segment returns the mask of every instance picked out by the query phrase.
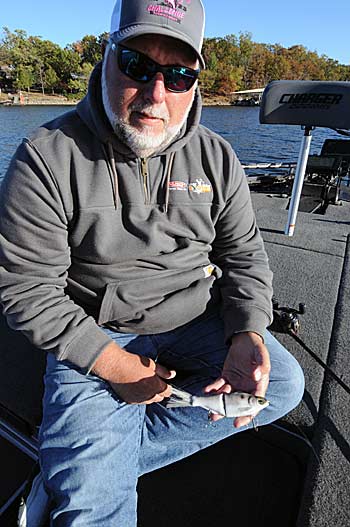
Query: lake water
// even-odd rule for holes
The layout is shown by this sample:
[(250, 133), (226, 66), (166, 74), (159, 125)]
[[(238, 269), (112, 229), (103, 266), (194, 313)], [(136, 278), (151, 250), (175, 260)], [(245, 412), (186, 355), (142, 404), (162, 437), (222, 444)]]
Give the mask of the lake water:
[[(299, 126), (284, 126), (260, 125), (259, 120), (259, 108), (253, 107), (204, 107), (202, 117), (202, 123), (222, 136), (231, 144), (243, 164), (266, 161), (296, 161), (298, 154), (303, 132)], [(0, 180), (3, 178), (12, 156), (21, 140), (41, 124), (55, 118), (59, 115), (73, 108), (65, 106), (26, 106), (24, 107), (0, 107)], [(318, 128), (314, 131), (311, 149), (311, 153), (318, 153), (325, 139), (329, 137), (341, 137), (334, 132)]]

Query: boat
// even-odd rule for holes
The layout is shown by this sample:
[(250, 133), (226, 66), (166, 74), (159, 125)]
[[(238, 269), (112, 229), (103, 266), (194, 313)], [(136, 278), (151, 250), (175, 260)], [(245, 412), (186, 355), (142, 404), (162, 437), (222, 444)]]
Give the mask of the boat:
[[(276, 81), (265, 88), (260, 107), (260, 122), (272, 125), (287, 124), (300, 125), (304, 132), (298, 160), (246, 165), (246, 169), (256, 215), (274, 275), (274, 321), (270, 329), (300, 363), (305, 373), (306, 387), (303, 400), (298, 407), (282, 419), (268, 426), (242, 432), (175, 464), (139, 478), (138, 527), (211, 527), (219, 525), (250, 527), (347, 527), (350, 523), (350, 376), (349, 361), (350, 323), (350, 141), (350, 83), (305, 81)], [(9, 527), (15, 525), (21, 498), (25, 493), (37, 460), (37, 428), (40, 421), (42, 384), (44, 365), (43, 355), (32, 348), (23, 337), (10, 329), (2, 316), (0, 322), (1, 347), (0, 390), (1, 485), (0, 524)], [(318, 155), (308, 155), (314, 126), (339, 130), (339, 139), (326, 139)]]
[(231, 94), (232, 100), (231, 104), (235, 106), (260, 106), (261, 99), (265, 88), (258, 88), (254, 89), (243, 90), (237, 91)]

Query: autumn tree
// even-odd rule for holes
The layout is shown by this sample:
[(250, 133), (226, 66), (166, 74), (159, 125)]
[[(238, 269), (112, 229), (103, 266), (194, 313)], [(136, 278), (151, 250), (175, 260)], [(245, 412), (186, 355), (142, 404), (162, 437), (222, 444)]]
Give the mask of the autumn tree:
[[(276, 79), (325, 80), (350, 81), (350, 65), (344, 65), (333, 59), (309, 50), (305, 46), (298, 44), (286, 48), (280, 44), (270, 44), (255, 42), (249, 32), (241, 32), (237, 35), (231, 34), (224, 37), (206, 38), (203, 44), (203, 55), (207, 66), (200, 76), (201, 91), (206, 95), (220, 95), (229, 96), (236, 90), (262, 88), (269, 82)], [(17, 29), (12, 32), (4, 26), (0, 43), (0, 68), (6, 69), (6, 80), (10, 74), (13, 88), (30, 90), (39, 88), (44, 94), (46, 89), (52, 92), (70, 94), (81, 97), (86, 92), (91, 71), (97, 62), (102, 58), (101, 47), (103, 40), (108, 39), (108, 32), (98, 36), (88, 35), (64, 48), (39, 36), (28, 36), (24, 30)], [(5, 78), (3, 72), (0, 81)]]

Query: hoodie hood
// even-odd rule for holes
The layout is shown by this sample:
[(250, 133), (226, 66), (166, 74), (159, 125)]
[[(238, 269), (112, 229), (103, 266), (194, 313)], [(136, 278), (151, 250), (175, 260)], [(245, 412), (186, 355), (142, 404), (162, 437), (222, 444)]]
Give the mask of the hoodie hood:
[[(119, 153), (124, 156), (131, 158), (137, 158), (136, 154), (124, 143), (117, 137), (112, 128), (104, 109), (102, 98), (101, 76), (102, 74), (102, 60), (95, 67), (91, 75), (89, 83), (88, 93), (77, 106), (77, 111), (80, 117), (96, 137), (104, 143), (110, 145)], [(202, 104), (199, 88), (197, 88), (193, 103), (187, 119), (179, 133), (172, 142), (163, 149), (153, 154), (151, 157), (163, 154), (167, 154), (181, 149), (191, 138), (196, 131), (199, 125), (201, 116)]]

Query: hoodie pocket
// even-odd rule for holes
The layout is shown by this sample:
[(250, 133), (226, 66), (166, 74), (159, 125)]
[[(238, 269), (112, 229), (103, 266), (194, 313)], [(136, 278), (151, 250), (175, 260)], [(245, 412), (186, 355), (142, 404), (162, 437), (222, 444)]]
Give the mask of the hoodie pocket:
[(147, 324), (147, 314), (156, 308), (166, 308), (166, 305), (174, 295), (181, 297), (181, 291), (187, 290), (189, 287), (193, 288), (197, 282), (201, 282), (204, 289), (209, 290), (215, 277), (215, 266), (204, 266), (188, 271), (161, 271), (150, 277), (110, 283), (106, 287), (104, 296), (102, 301), (98, 320), (98, 324), (104, 324), (108, 322), (117, 322), (119, 326), (130, 321), (137, 325), (137, 322), (142, 320)]

